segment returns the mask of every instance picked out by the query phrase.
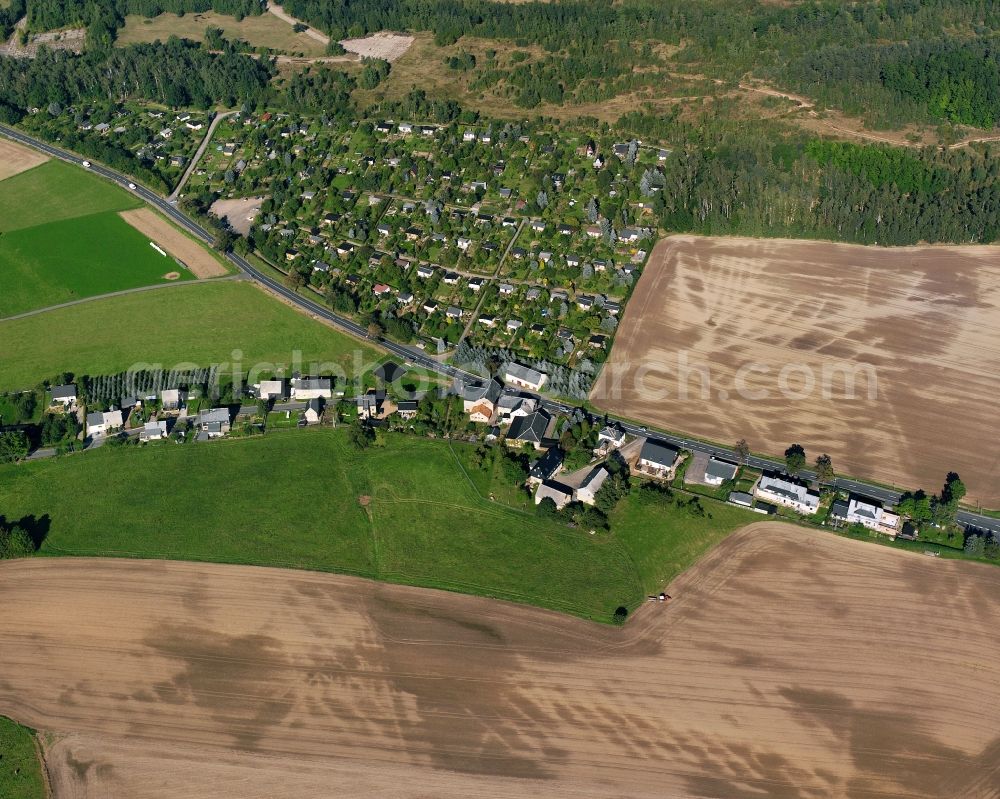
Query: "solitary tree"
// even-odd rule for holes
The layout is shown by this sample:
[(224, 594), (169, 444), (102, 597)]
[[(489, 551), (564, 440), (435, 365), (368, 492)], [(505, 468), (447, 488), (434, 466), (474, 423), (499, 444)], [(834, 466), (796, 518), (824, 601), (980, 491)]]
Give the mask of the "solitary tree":
[(805, 466), (806, 460), (806, 454), (804, 448), (799, 444), (793, 444), (784, 452), (786, 465), (789, 472), (793, 474), (797, 473)]
[(749, 445), (745, 439), (741, 439), (736, 442), (734, 450), (739, 459), (744, 463), (747, 463), (750, 453)]
[(832, 459), (828, 454), (824, 453), (816, 458), (815, 465), (817, 480), (821, 483), (828, 483), (834, 479), (835, 473), (833, 468)]

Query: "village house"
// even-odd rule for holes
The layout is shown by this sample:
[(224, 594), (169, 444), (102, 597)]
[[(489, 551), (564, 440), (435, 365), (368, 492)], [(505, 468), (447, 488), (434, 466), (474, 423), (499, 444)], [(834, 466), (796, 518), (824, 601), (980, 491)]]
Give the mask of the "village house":
[(446, 317), (448, 318), (457, 320), (462, 318), (464, 311), (460, 307), (454, 306), (449, 306), (446, 310)]
[(496, 421), (501, 424), (509, 424), (516, 418), (527, 416), (535, 412), (538, 408), (538, 402), (536, 398), (522, 396), (516, 393), (505, 390), (499, 398), (496, 404)]
[(548, 379), (548, 375), (543, 372), (530, 368), (514, 362), (510, 362), (507, 366), (504, 372), (504, 381), (520, 388), (526, 389), (530, 391), (539, 391)]
[(598, 492), (610, 474), (607, 468), (602, 464), (598, 465), (586, 476), (576, 492), (576, 499), (581, 502), (588, 505), (593, 505)]
[(197, 440), (203, 440), (220, 437), (231, 431), (231, 417), (229, 409), (225, 407), (219, 407), (201, 411), (196, 418), (196, 427), (200, 430)]
[(513, 333), (520, 329), (523, 325), (522, 320), (516, 319), (511, 319), (507, 321), (506, 326), (507, 331)]
[(534, 486), (545, 480), (549, 480), (562, 470), (564, 455), (563, 451), (558, 447), (551, 447), (540, 457), (531, 463), (527, 480), (528, 486)]
[(643, 475), (659, 479), (673, 480), (676, 465), (679, 457), (679, 451), (674, 447), (663, 441), (651, 438), (647, 438), (642, 445), (636, 464), (636, 471)]
[(443, 278), (443, 282), (447, 285), (457, 285), (460, 280), (460, 275), (455, 272), (446, 272)]
[(434, 270), (431, 266), (423, 264), (419, 264), (417, 268), (417, 276), (423, 279), (430, 278), (434, 274)]
[(554, 480), (542, 480), (539, 484), (534, 497), (535, 504), (538, 505), (546, 498), (551, 499), (555, 504), (556, 508), (560, 510), (570, 503), (573, 498), (573, 489), (565, 485)]
[(396, 403), (396, 411), (403, 420), (410, 420), (416, 417), (418, 412), (418, 402), (414, 400), (401, 400)]
[(503, 388), (502, 384), (496, 379), (491, 379), (483, 385), (471, 384), (465, 385), (460, 391), (463, 401), (463, 411), (470, 415), (470, 421), (487, 424), (491, 422), (496, 410), (496, 405), (501, 395)]
[(549, 415), (543, 410), (538, 410), (528, 415), (515, 417), (512, 422), (507, 435), (506, 443), (510, 445), (520, 445), (528, 442), (536, 449), (543, 449), (543, 441), (551, 419)]
[(598, 454), (604, 454), (612, 450), (621, 448), (624, 444), (626, 436), (625, 432), (622, 428), (615, 424), (611, 424), (601, 429), (598, 434), (597, 445), (597, 450)]
[(476, 277), (472, 278), (468, 281), (468, 286), (471, 291), (477, 292), (481, 289), (484, 284), (484, 279)]
[(92, 412), (87, 414), (86, 419), (86, 435), (91, 437), (104, 435), (106, 433), (113, 430), (120, 429), (124, 424), (123, 414), (121, 410), (113, 410), (105, 412)]
[(899, 530), (901, 519), (899, 515), (886, 510), (879, 502), (851, 494), (848, 500), (836, 500), (831, 507), (830, 516), (839, 521), (849, 524), (859, 524), (876, 532), (895, 537)]
[(367, 420), (381, 418), (384, 414), (384, 404), (387, 393), (383, 390), (371, 390), (365, 394), (358, 396), (356, 401), (357, 407), (357, 411), (359, 419)]
[(285, 380), (281, 379), (275, 379), (273, 380), (262, 380), (255, 386), (258, 398), (265, 401), (276, 400), (283, 400), (287, 395), (287, 389)]
[(308, 401), (302, 417), (307, 424), (318, 424), (322, 417), (324, 404), (324, 400), (320, 398), (313, 398)]
[(139, 440), (143, 442), (159, 440), (166, 438), (168, 434), (168, 420), (152, 420), (145, 423), (139, 434)]
[(478, 319), (479, 324), (483, 325), (484, 327), (491, 328), (495, 327), (496, 323), (496, 318), (491, 315), (480, 315)]
[(710, 457), (705, 471), (703, 480), (705, 484), (716, 486), (721, 486), (724, 482), (735, 479), (738, 469), (737, 465), (727, 461), (714, 457)]
[(50, 406), (56, 407), (60, 407), (64, 410), (71, 410), (76, 406), (77, 400), (77, 389), (75, 385), (71, 384), (55, 386), (51, 388), (51, 399)]
[(185, 404), (188, 395), (186, 390), (182, 388), (172, 388), (170, 389), (165, 389), (160, 392), (160, 402), (161, 408), (165, 411), (179, 411)]
[(425, 313), (430, 314), (435, 313), (438, 308), (438, 303), (433, 300), (427, 300), (422, 307)]
[(806, 485), (787, 476), (774, 473), (762, 475), (754, 489), (754, 496), (790, 508), (804, 515), (812, 515), (818, 510), (820, 497), (818, 493), (809, 489)]
[(316, 398), (328, 399), (332, 398), (332, 380), (329, 378), (293, 378), (291, 382), (291, 398), (297, 400), (308, 400)]

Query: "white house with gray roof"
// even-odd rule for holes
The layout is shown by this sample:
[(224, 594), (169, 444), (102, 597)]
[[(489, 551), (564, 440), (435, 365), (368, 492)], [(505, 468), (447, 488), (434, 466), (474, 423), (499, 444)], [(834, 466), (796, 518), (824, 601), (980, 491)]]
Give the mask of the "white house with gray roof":
[(507, 366), (504, 373), (504, 381), (515, 386), (531, 391), (539, 391), (548, 379), (548, 374), (511, 361)]
[(92, 412), (87, 414), (86, 421), (86, 436), (101, 436), (108, 432), (121, 428), (124, 424), (123, 414), (121, 410), (115, 410), (104, 412)]
[(318, 398), (328, 399), (332, 398), (332, 380), (329, 378), (293, 378), (291, 382), (291, 394), (293, 399), (300, 400), (308, 400)]
[(647, 438), (642, 444), (639, 456), (636, 462), (636, 471), (646, 476), (668, 480), (673, 479), (675, 469), (679, 456), (679, 451), (668, 443), (657, 439)]
[(610, 475), (608, 469), (602, 464), (598, 465), (586, 476), (576, 492), (576, 499), (584, 504), (593, 505), (598, 492)]
[(851, 495), (847, 501), (839, 500), (831, 506), (831, 517), (849, 524), (860, 524), (867, 528), (877, 532), (892, 536), (898, 533), (901, 519), (899, 515), (884, 509), (879, 502), (855, 495)]
[(754, 495), (759, 498), (780, 505), (791, 508), (804, 515), (812, 515), (818, 510), (820, 497), (818, 493), (811, 490), (805, 485), (785, 475), (771, 474), (763, 474), (754, 489)]
[(55, 386), (51, 388), (51, 406), (61, 406), (64, 410), (69, 409), (76, 405), (77, 399), (77, 389), (75, 385), (71, 384)]
[(713, 457), (709, 459), (703, 479), (705, 484), (716, 486), (721, 486), (723, 482), (734, 479), (738, 470), (738, 466), (730, 462)]
[(573, 500), (573, 489), (555, 480), (543, 480), (539, 484), (534, 497), (535, 504), (538, 505), (546, 498), (551, 499), (555, 504), (557, 509), (562, 509)]

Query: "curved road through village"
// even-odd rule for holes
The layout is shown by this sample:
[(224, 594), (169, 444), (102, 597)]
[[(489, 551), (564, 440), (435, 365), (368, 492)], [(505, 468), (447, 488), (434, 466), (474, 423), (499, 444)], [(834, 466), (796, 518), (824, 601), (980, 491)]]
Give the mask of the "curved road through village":
[[(453, 379), (481, 381), (482, 377), (431, 358), (418, 349), (405, 346), (384, 338), (373, 339), (362, 325), (338, 315), (316, 302), (295, 292), (262, 272), (237, 253), (229, 252), (225, 256), (243, 273), (277, 295), (307, 312), (359, 338), (375, 341), (387, 351), (409, 363)], [(213, 245), (213, 235), (183, 213), (172, 203), (125, 175), (93, 161), (89, 170), (127, 189), (130, 183), (136, 186), (133, 192), (177, 224), (208, 245)], [(85, 159), (4, 125), (0, 125), (0, 134), (20, 143), (67, 162), (82, 166)], [(900, 491), (869, 484), (856, 480), (837, 477), (834, 482), (836, 487), (890, 503), (898, 502)], [(692, 439), (655, 431), (657, 436), (676, 446), (732, 460), (739, 460), (733, 450)], [(1000, 519), (967, 511), (959, 511), (956, 517), (958, 522), (968, 527), (1000, 534)], [(549, 398), (542, 398), (543, 405), (551, 412), (572, 413), (577, 406)], [(649, 432), (646, 427), (608, 416), (632, 436), (646, 436)], [(779, 465), (778, 461), (752, 456), (746, 460), (747, 465), (758, 468), (771, 469)], [(815, 476), (806, 470), (801, 475), (810, 479)]]

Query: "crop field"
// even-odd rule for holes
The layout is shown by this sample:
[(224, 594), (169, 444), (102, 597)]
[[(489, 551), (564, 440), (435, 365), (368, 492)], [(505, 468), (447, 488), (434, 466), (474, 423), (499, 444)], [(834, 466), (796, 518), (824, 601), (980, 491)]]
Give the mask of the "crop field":
[[(48, 157), (40, 152), (0, 136), (0, 181), (30, 169), (47, 161)], [(0, 8), (4, 7), (4, 3), (0, 1)]]
[(222, 28), (225, 37), (231, 40), (246, 40), (251, 46), (267, 48), (281, 53), (300, 54), (307, 56), (322, 56), (325, 52), (325, 46), (304, 33), (296, 33), (290, 25), (274, 16), (266, 13), (237, 21), (234, 17), (212, 12), (198, 12), (179, 16), (167, 12), (151, 19), (136, 15), (127, 15), (125, 26), (118, 32), (117, 43), (121, 46), (158, 40), (165, 41), (172, 35), (200, 42), (204, 41), (206, 29), (210, 27)]
[[(0, 318), (96, 295), (174, 280), (190, 279), (193, 272), (180, 268), (171, 255), (179, 255), (170, 248), (166, 256), (150, 247), (150, 237), (122, 219), (116, 211), (134, 208), (137, 199), (79, 169), (52, 161), (0, 182)], [(128, 214), (147, 214), (186, 244), (184, 252), (193, 270), (208, 258), (217, 275), (222, 269), (212, 255), (146, 209), (123, 211)], [(162, 247), (177, 243), (170, 238)]]
[(792, 443), (802, 443), (811, 459), (827, 451), (839, 472), (907, 487), (937, 491), (948, 471), (959, 472), (969, 489), (969, 499), (1000, 508), (1000, 463), (990, 436), (1000, 423), (1000, 249), (991, 247), (921, 247), (888, 249), (815, 242), (677, 236), (659, 242), (630, 301), (609, 358), (593, 390), (591, 400), (603, 409), (724, 444), (744, 437), (754, 451), (779, 454)]
[(167, 370), (180, 362), (205, 366), (215, 363), (232, 363), (239, 359), (243, 372), (259, 362), (294, 368), (298, 352), (301, 372), (340, 371), (349, 376), (380, 357), (379, 352), (282, 304), (246, 282), (228, 281), (213, 283), (194, 283), (173, 288), (103, 299), (15, 320), (0, 320), (0, 390), (28, 388), (63, 371), (93, 375), (117, 373), (138, 364), (159, 364)]
[(993, 623), (1000, 609), (1000, 581), (993, 567), (931, 559), (780, 524), (762, 523), (743, 529), (669, 586), (672, 603), (647, 603), (624, 628), (598, 625), (547, 611), (479, 598), (323, 574), (224, 565), (89, 559), (31, 559), (0, 564), (0, 640), (5, 662), (0, 711), (49, 733), (48, 769), (59, 797), (120, 796), (161, 799), (205, 794), (246, 799), (329, 794), (458, 797), (851, 797), (855, 799), (997, 799), (1000, 774), (1000, 648)]

